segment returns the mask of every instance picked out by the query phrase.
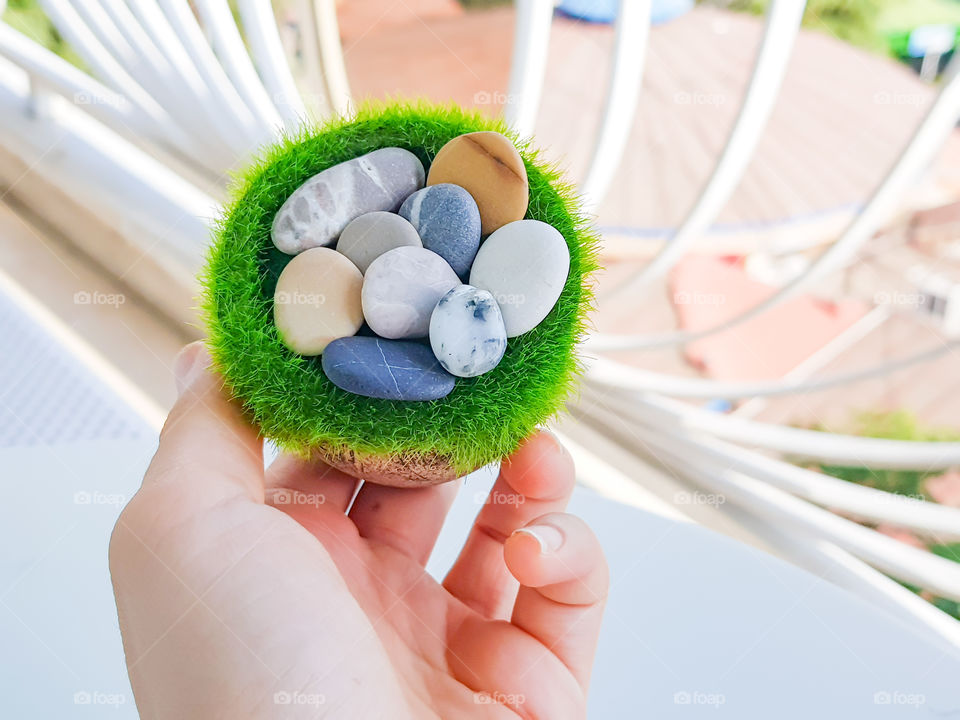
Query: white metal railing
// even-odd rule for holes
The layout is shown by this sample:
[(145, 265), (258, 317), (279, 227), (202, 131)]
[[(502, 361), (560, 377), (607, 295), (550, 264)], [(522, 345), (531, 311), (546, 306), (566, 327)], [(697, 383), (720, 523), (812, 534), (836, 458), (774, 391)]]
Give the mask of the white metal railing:
[[(324, 85), (320, 102), (305, 102), (298, 89), (268, 0), (238, 0), (239, 25), (224, 0), (198, 0), (196, 17), (185, 2), (172, 0), (40, 0), (50, 18), (91, 69), (90, 77), (5, 25), (0, 25), (0, 112), (11, 147), (49, 181), (113, 217), (133, 235), (144, 229), (161, 238), (149, 247), (163, 246), (192, 268), (198, 267), (228, 169), (242, 163), (260, 145), (308, 121), (307, 108), (319, 105), (341, 113), (349, 110), (350, 94), (333, 0), (311, 0), (308, 31), (315, 32)], [(605, 429), (635, 454), (656, 460), (683, 481), (724, 494), (731, 501), (730, 513), (815, 573), (828, 569), (845, 584), (958, 648), (960, 625), (887, 579), (887, 575), (960, 600), (960, 566), (894, 541), (833, 511), (869, 522), (893, 523), (942, 542), (960, 540), (960, 511), (847, 483), (788, 462), (797, 459), (882, 468), (930, 469), (960, 464), (960, 443), (910, 443), (830, 434), (767, 424), (692, 407), (667, 396), (745, 399), (816, 391), (883, 376), (953, 352), (953, 342), (829, 377), (731, 383), (646, 372), (604, 356), (590, 359), (585, 396), (575, 411), (583, 421)], [(643, 292), (699, 241), (738, 185), (777, 99), (804, 8), (803, 0), (773, 0), (751, 80), (724, 149), (686, 218), (649, 266), (620, 290), (621, 295)], [(910, 182), (929, 160), (960, 117), (960, 60), (954, 60), (944, 86), (897, 162), (844, 233), (799, 276), (756, 305), (704, 331), (592, 336), (589, 352), (662, 347), (685, 343), (735, 326), (845, 267), (884, 221)], [(621, 0), (605, 100), (582, 190), (589, 207), (598, 206), (626, 152), (641, 88), (649, 28), (650, 0)], [(554, 0), (517, 0), (512, 65), (505, 114), (512, 127), (523, 137), (532, 135), (545, 82)], [(609, 468), (580, 449), (591, 484), (602, 489)], [(56, 145), (56, 161), (45, 153)]]

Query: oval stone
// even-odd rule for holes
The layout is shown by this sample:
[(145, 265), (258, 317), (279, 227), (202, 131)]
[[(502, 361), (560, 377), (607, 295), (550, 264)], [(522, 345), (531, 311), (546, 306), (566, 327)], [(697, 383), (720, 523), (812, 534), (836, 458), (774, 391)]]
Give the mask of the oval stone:
[(274, 296), (274, 320), (283, 344), (294, 352), (306, 356), (320, 355), (329, 343), (336, 338), (355, 335), (363, 323), (361, 296), (363, 278), (359, 270), (343, 255), (329, 248), (312, 248), (301, 253), (288, 262), (280, 274)]
[(490, 236), (480, 248), (471, 270), (470, 284), (488, 291), (494, 296), (501, 310), (508, 338), (518, 336), (534, 328), (547, 316), (559, 297), (568, 276), (570, 261), (569, 250), (562, 234), (549, 224), (540, 221), (527, 219), (505, 225)]
[(390, 212), (378, 211), (362, 215), (349, 223), (341, 234), (335, 249), (345, 255), (364, 273), (375, 259), (389, 250), (404, 246), (422, 247), (421, 239), (413, 225), (401, 216)]
[(528, 204), (528, 180), (523, 160), (511, 141), (501, 133), (482, 131), (461, 135), (447, 142), (438, 152), (431, 165), (427, 180), (427, 186), (450, 183), (464, 187), (477, 203), (481, 219), (482, 234), (489, 234), (506, 224), (523, 218)]
[(469, 271), (480, 244), (481, 234), (481, 220), (477, 204), (468, 191), (457, 185), (443, 183), (419, 190), (406, 199), (399, 209), (400, 216), (407, 219), (416, 230), (424, 247), (435, 252), (445, 259), (464, 282), (469, 277)]
[(402, 247), (386, 252), (371, 263), (364, 278), (362, 290), (362, 305), (364, 317), (371, 329), (381, 337), (395, 339), (427, 337), (429, 330), (430, 316), (440, 299), (452, 288), (460, 284), (459, 279), (444, 259), (432, 251), (421, 248)]
[(323, 371), (333, 384), (347, 392), (372, 398), (407, 401), (429, 401), (445, 397), (454, 389), (455, 378), (443, 370), (429, 348), (421, 343), (399, 341), (373, 337), (354, 336), (342, 338), (331, 342), (322, 358)]
[(506, 332), (501, 312), (495, 299), (489, 292), (467, 285), (460, 285), (447, 293), (438, 303), (431, 316), (429, 336), (433, 352), (443, 368), (455, 376), (464, 377), (474, 377), (490, 371), (498, 365), (504, 354), (507, 344)]
[(418, 158), (408, 150), (393, 147), (380, 149), (329, 168), (310, 178), (290, 195), (274, 217), (271, 232), (272, 241), (279, 250), (288, 254), (296, 254), (311, 247), (328, 246), (334, 243), (349, 222), (363, 214), (375, 211), (396, 212), (404, 199), (424, 185), (424, 169)]

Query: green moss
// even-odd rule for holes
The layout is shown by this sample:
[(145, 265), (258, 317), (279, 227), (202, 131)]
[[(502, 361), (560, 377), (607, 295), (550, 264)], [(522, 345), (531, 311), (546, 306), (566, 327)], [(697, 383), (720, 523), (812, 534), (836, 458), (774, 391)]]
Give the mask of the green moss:
[(561, 181), (557, 170), (543, 162), (527, 144), (517, 143), (527, 169), (531, 197), (526, 217), (548, 222), (563, 234), (571, 254), (570, 273), (557, 305), (537, 328), (509, 341), (505, 356), (496, 369), (475, 379), (458, 379), (456, 389), (442, 401), (408, 403), (359, 397), (336, 388), (323, 374), (319, 358), (305, 358), (290, 352), (281, 342), (273, 322), (273, 291), (278, 273), (289, 258), (274, 250), (270, 237), (271, 220), (286, 198), (307, 179), (331, 166), (382, 147), (397, 146), (414, 152), (426, 166), (447, 141), (468, 131), (493, 130), (512, 136), (502, 123), (450, 106), (419, 104), (364, 105), (352, 118), (337, 119), (319, 128), (310, 128), (265, 150), (260, 158), (237, 179), (231, 204), (220, 221), (203, 278), (204, 306), (213, 357), (231, 390), (266, 435), (288, 450), (305, 454), (318, 445), (333, 450), (350, 449), (359, 454), (443, 457), (463, 473), (511, 453), (536, 427), (561, 409), (581, 370), (575, 349), (585, 330), (586, 314), (593, 298), (588, 276), (596, 267), (597, 236), (577, 210), (573, 188)]

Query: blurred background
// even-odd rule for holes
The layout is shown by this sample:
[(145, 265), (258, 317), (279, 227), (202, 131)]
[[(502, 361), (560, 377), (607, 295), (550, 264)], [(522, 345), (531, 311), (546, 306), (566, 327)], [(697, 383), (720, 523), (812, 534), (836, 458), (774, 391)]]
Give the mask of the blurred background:
[[(580, 0), (505, 2), (498, 0), (194, 0), (0, 0), (0, 299), (2, 303), (0, 442), (9, 447), (94, 440), (127, 432), (116, 414), (134, 410), (156, 424), (174, 399), (169, 367), (180, 346), (204, 333), (196, 314), (196, 273), (231, 176), (261, 145), (306, 119), (314, 122), (369, 98), (425, 97), (501, 115), (564, 168), (596, 218), (604, 242), (587, 382), (558, 429), (576, 447), (583, 483), (623, 502), (689, 519), (812, 569), (834, 567), (835, 581), (960, 645), (960, 472), (960, 349), (960, 86), (953, 58), (960, 30), (958, 0), (820, 0), (766, 3), (761, 0)], [(70, 377), (62, 358), (80, 358), (104, 378), (125, 410)]]

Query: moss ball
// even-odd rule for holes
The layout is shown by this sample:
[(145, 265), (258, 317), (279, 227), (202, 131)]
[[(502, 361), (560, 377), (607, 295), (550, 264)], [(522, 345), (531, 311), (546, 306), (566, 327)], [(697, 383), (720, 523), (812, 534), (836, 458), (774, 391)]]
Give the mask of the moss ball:
[[(305, 456), (315, 453), (411, 466), (422, 460), (445, 464), (459, 476), (508, 455), (541, 424), (560, 410), (576, 384), (581, 368), (576, 353), (592, 298), (589, 275), (596, 267), (597, 236), (577, 207), (573, 188), (561, 181), (558, 170), (540, 160), (528, 143), (520, 143), (502, 122), (451, 106), (420, 104), (365, 105), (352, 116), (305, 129), (269, 148), (237, 179), (231, 201), (217, 225), (213, 245), (201, 279), (211, 355), (227, 386), (265, 436), (274, 440), (281, 448)], [(275, 249), (270, 234), (273, 217), (290, 194), (311, 177), (332, 166), (380, 148), (401, 147), (415, 153), (427, 170), (442, 145), (460, 134), (484, 130), (498, 131), (513, 139), (525, 163), (529, 184), (529, 206), (525, 217), (549, 223), (562, 234), (570, 251), (570, 271), (559, 299), (544, 321), (531, 331), (510, 340), (504, 357), (494, 370), (474, 378), (459, 378), (451, 395), (433, 402), (406, 402), (374, 399), (351, 394), (333, 385), (322, 372), (320, 357), (302, 357), (284, 347), (273, 321), (274, 291), (279, 273), (292, 258)]]

